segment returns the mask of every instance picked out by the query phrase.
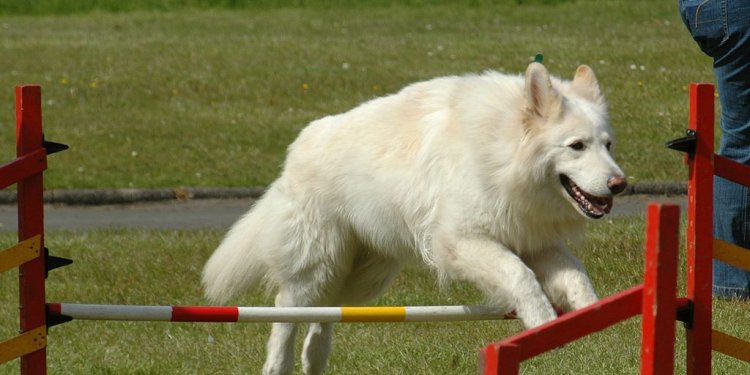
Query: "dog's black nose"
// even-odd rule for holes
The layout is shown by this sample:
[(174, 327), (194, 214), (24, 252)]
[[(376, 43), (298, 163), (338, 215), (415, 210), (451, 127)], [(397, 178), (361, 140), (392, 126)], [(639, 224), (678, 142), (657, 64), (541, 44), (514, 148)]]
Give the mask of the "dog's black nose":
[(618, 194), (625, 190), (627, 186), (627, 182), (624, 176), (613, 176), (607, 181), (607, 185), (610, 190), (613, 194)]

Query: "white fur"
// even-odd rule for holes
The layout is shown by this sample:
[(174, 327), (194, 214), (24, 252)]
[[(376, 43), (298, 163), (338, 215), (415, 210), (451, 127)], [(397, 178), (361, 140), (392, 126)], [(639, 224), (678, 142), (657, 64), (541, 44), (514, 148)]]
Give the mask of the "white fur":
[[(204, 267), (203, 282), (208, 299), (222, 304), (235, 294), (266, 281), (277, 291), (276, 306), (314, 306), (360, 304), (379, 296), (406, 263), (424, 263), (442, 277), (470, 281), (483, 291), (490, 303), (516, 313), (527, 327), (535, 327), (556, 318), (554, 306), (567, 310), (578, 309), (598, 300), (584, 269), (565, 247), (566, 240), (581, 238), (585, 218), (561, 185), (559, 174), (566, 174), (583, 190), (597, 196), (610, 197), (609, 178), (624, 175), (610, 155), (607, 145), (613, 138), (596, 78), (587, 66), (580, 67), (572, 82), (551, 78), (542, 64), (531, 63), (524, 77), (490, 72), (480, 75), (440, 78), (411, 85), (394, 95), (371, 100), (346, 113), (323, 118), (308, 125), (290, 147), (283, 172), (251, 210), (236, 223)], [(294, 324), (273, 324), (264, 374), (288, 374), (294, 369)], [(311, 324), (303, 350), (303, 367), (307, 374), (322, 374), (330, 352), (332, 333), (331, 324)], [(571, 149), (572, 142), (584, 142), (585, 150)]]

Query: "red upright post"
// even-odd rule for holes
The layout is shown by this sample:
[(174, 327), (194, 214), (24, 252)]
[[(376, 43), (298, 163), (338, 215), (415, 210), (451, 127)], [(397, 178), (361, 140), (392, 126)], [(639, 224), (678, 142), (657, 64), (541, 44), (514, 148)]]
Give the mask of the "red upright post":
[(694, 153), (689, 163), (687, 245), (687, 298), (692, 301), (694, 306), (692, 323), (687, 332), (687, 374), (692, 375), (705, 375), (711, 373), (712, 331), (712, 269), (713, 247), (713, 202), (714, 108), (714, 88), (712, 84), (692, 83), (690, 87), (689, 99), (690, 103), (689, 128), (695, 131), (697, 136)]
[[(20, 266), (19, 273), (20, 323), (21, 332), (26, 332), (46, 325), (45, 314), (45, 258), (43, 250), (38, 257)], [(36, 85), (16, 86), (16, 119), (17, 156), (21, 157), (39, 150), (43, 148), (41, 105), (41, 87)], [(42, 171), (17, 183), (18, 202), (18, 224), (19, 242), (37, 235), (41, 235), (41, 248), (43, 248), (43, 176)], [(21, 357), (21, 374), (46, 374), (46, 349), (44, 348)], [(41, 154), (39, 162), (46, 163), (46, 154)]]
[(641, 375), (674, 374), (674, 354), (677, 266), (679, 242), (679, 206), (672, 205), (649, 204), (647, 218), (646, 249), (646, 262), (645, 266), (642, 313)]

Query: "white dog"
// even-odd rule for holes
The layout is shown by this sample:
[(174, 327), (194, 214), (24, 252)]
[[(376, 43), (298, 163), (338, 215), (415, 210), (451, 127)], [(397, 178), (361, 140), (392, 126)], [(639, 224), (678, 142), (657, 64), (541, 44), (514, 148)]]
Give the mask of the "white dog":
[[(567, 311), (579, 309), (598, 300), (584, 268), (566, 248), (565, 241), (583, 235), (584, 217), (599, 218), (611, 210), (612, 196), (626, 188), (625, 176), (610, 154), (614, 139), (596, 77), (588, 66), (579, 66), (572, 82), (551, 78), (543, 64), (531, 63), (523, 77), (498, 73), (440, 78), (407, 86), (397, 94), (372, 100), (348, 112), (311, 122), (289, 148), (284, 170), (262, 198), (234, 226), (204, 267), (203, 282), (207, 297), (214, 302), (225, 303), (232, 295), (265, 282), (277, 290), (275, 306), (327, 306), (361, 304), (380, 295), (406, 263), (425, 263), (441, 277), (469, 281), (485, 293), (489, 304), (516, 312), (526, 327), (535, 327), (556, 318), (555, 306)], [(293, 372), (296, 324), (275, 323), (271, 331), (264, 374), (287, 374)], [(322, 374), (331, 350), (332, 324), (310, 324), (302, 353), (303, 367), (306, 374)]]

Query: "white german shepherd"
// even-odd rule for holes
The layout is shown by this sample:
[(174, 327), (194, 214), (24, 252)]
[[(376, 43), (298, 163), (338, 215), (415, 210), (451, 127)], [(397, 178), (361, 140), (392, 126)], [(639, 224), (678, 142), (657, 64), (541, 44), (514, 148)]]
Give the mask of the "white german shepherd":
[[(523, 77), (495, 72), (458, 77), (445, 77), (410, 85), (396, 94), (372, 100), (348, 112), (311, 122), (290, 147), (282, 175), (270, 186), (266, 194), (233, 227), (204, 267), (203, 282), (208, 299), (222, 304), (237, 293), (265, 282), (277, 290), (275, 306), (323, 306), (361, 304), (380, 295), (406, 263), (425, 263), (441, 278), (467, 280), (485, 293), (489, 304), (516, 312), (526, 327), (535, 327), (556, 318), (555, 306), (565, 311), (579, 309), (598, 300), (583, 265), (566, 249), (565, 240), (582, 237), (585, 217), (600, 218), (612, 209), (612, 196), (626, 188), (626, 179), (611, 155), (614, 138), (594, 71), (582, 64), (571, 82), (551, 77), (543, 64), (531, 63)], [(269, 339), (263, 374), (287, 374), (293, 372), (295, 324), (275, 323)], [(332, 324), (310, 324), (302, 354), (303, 367), (306, 374), (322, 374), (331, 350)]]

